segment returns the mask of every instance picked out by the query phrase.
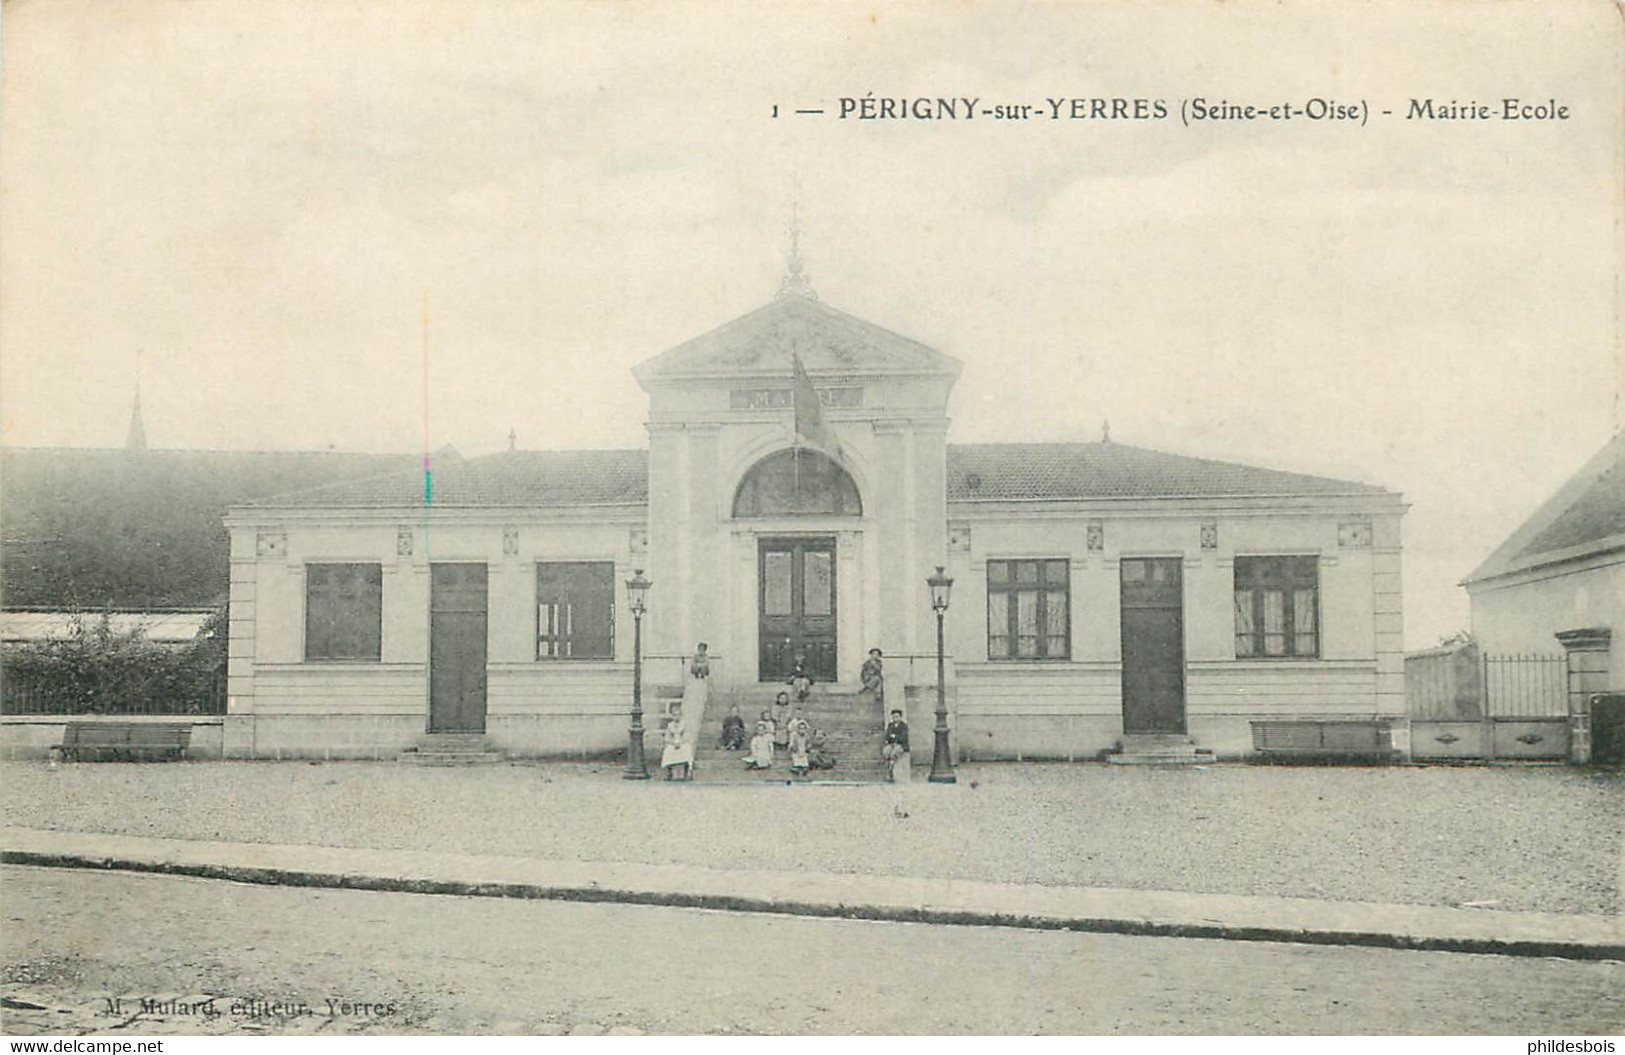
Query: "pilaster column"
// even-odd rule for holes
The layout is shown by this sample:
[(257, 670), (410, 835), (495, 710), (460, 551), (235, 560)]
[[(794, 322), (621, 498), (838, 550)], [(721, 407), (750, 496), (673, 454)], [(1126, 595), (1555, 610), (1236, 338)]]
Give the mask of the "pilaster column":
[(1588, 764), (1591, 759), (1591, 729), (1590, 696), (1607, 690), (1609, 652), (1611, 641), (1611, 629), (1604, 627), (1590, 627), (1559, 632), (1555, 636), (1567, 652), (1567, 679), (1570, 731), (1569, 761), (1574, 764)]
[(906, 497), (912, 482), (908, 480), (905, 430), (899, 421), (875, 421), (873, 427), (877, 446), (875, 493), (863, 497), (872, 509), (878, 544), (878, 573), (880, 584), (878, 634), (865, 647), (879, 646), (888, 654), (909, 652), (915, 615), (912, 603), (915, 587), (924, 592), (924, 575), (915, 583), (915, 569), (909, 560)]
[[(644, 559), (632, 562), (635, 569), (641, 567), (654, 585), (649, 593), (648, 612), (642, 624), (644, 654), (678, 652), (693, 645), (682, 645), (681, 632), (685, 600), (682, 577), (688, 563), (681, 554), (682, 540), (687, 531), (688, 504), (682, 466), (686, 456), (686, 440), (682, 424), (670, 422), (650, 422), (648, 537), (648, 548)], [(629, 616), (625, 625), (626, 641), (630, 646), (632, 628)], [(617, 583), (617, 598), (624, 603), (624, 588)], [(630, 661), (631, 652), (629, 647), (623, 658)]]
[(690, 424), (686, 431), (688, 497), (684, 545), (686, 556), (684, 579), (686, 585), (685, 618), (680, 643), (690, 650), (699, 640), (708, 640), (714, 652), (724, 648), (718, 614), (726, 605), (723, 594), (726, 580), (723, 570), (724, 525), (719, 516), (722, 505), (719, 454), (719, 427), (709, 424)]

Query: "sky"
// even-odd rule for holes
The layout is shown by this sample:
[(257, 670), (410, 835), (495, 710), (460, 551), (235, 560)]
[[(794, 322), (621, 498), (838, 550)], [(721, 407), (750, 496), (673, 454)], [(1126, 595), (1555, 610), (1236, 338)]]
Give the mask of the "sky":
[[(877, 3), (285, 3), (11, 0), (0, 42), (0, 439), (9, 446), (119, 446), (139, 372), (147, 437), (155, 448), (409, 450), (449, 445), (468, 455), (501, 449), (511, 428), (527, 448), (643, 446), (646, 403), (628, 368), (770, 300), (783, 273), (792, 200), (814, 289), (825, 303), (930, 344), (966, 363), (951, 404), (951, 441), (1096, 439), (1108, 418), (1114, 440), (1138, 446), (1377, 483), (1404, 494), (1407, 643), (1419, 648), (1468, 625), (1462, 578), (1622, 425), (1621, 257), (1625, 238), (1625, 74), (1620, 13), (1608, 3)], [(840, 100), (865, 97), (1036, 104), (1036, 120), (841, 120)], [(1181, 121), (1196, 98), (1262, 106), (1322, 99), (1366, 107), (1366, 121)], [(1507, 97), (1568, 107), (1567, 120), (1405, 120), (1411, 98), (1500, 104)], [(1045, 99), (1161, 100), (1170, 117), (1151, 121), (1049, 120)]]

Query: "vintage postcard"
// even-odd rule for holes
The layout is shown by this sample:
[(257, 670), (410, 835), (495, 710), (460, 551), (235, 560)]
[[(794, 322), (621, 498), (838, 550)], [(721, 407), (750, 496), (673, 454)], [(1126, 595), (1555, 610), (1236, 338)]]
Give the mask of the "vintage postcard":
[(19, 1038), (695, 1035), (1498, 1036), (1592, 1044), (1625, 1030), (1625, 339), (1625, 27), (1618, 2), (688, 2), (9, 0), (0, 39), (1, 772), (4, 776), (0, 1030)]

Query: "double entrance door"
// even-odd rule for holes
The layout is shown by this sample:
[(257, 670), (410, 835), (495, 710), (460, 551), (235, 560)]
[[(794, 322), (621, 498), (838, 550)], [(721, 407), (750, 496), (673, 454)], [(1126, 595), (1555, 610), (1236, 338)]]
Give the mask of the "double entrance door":
[(836, 539), (827, 537), (762, 538), (759, 542), (758, 610), (759, 614), (759, 679), (763, 682), (788, 680), (798, 658), (803, 660), (814, 680), (826, 682), (837, 679)]

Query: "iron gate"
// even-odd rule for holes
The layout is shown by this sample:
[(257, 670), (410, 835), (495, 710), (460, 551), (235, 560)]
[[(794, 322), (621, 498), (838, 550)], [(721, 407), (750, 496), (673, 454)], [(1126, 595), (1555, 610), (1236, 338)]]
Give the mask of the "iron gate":
[(1456, 648), (1434, 650), (1407, 658), (1407, 698), (1412, 718), (1412, 757), (1418, 760), (1479, 759), (1561, 760), (1568, 758), (1570, 735), (1567, 658), (1563, 655), (1541, 654), (1482, 655), (1473, 643)]

